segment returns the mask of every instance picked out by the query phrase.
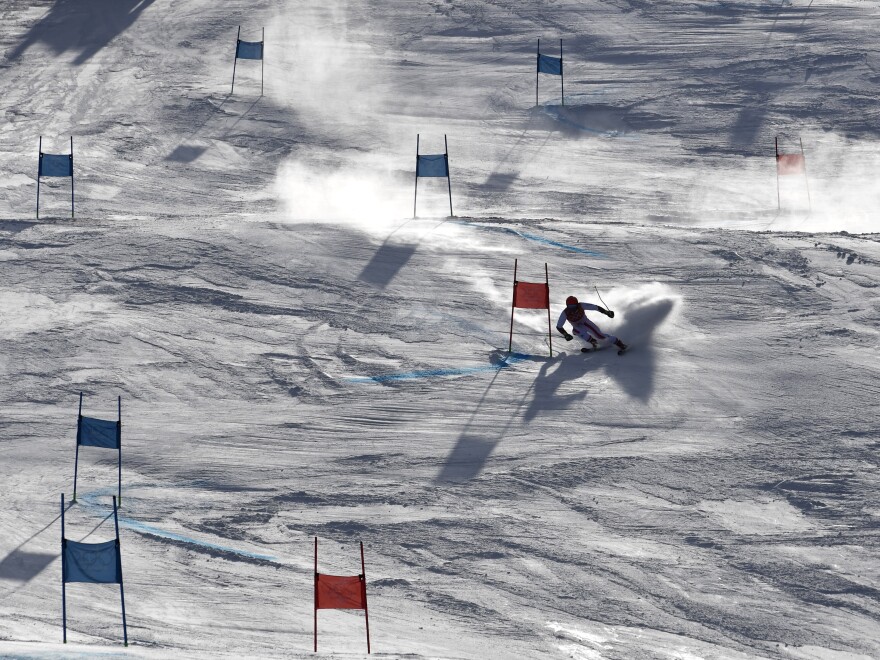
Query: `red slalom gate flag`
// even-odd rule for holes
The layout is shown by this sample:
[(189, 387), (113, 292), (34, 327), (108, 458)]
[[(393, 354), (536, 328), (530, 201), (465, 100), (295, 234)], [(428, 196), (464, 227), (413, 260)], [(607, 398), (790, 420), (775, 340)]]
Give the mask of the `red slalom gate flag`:
[(550, 354), (552, 358), (552, 340), (550, 312), (549, 279), (548, 267), (545, 262), (545, 283), (526, 282), (517, 280), (518, 260), (515, 260), (514, 269), (513, 294), (511, 308), (511, 315), (508, 352), (512, 352), (512, 340), (514, 325), (514, 312), (516, 308), (527, 309), (546, 309), (548, 321), (548, 341)]
[(338, 576), (323, 574), (316, 574), (316, 609), (366, 609), (366, 593), (365, 582), (362, 576)]
[(545, 309), (549, 308), (549, 286), (545, 283), (515, 282), (513, 306), (517, 308), (530, 309)]
[(314, 603), (314, 649), (317, 653), (317, 614), (319, 609), (359, 609), (364, 611), (366, 628), (367, 653), (370, 653), (370, 640), (363, 542), (360, 547), (362, 571), (360, 575), (350, 576), (337, 576), (318, 573), (318, 540), (316, 536), (315, 541)]
[(798, 140), (800, 148), (800, 153), (780, 153), (779, 148), (779, 137), (775, 138), (775, 152), (777, 168), (777, 201), (778, 209), (781, 210), (781, 199), (779, 183), (780, 176), (793, 175), (803, 175), (807, 197), (810, 209), (812, 206), (809, 189), (809, 184), (806, 169), (805, 157), (802, 140)]
[(788, 175), (801, 174), (805, 173), (805, 158), (803, 154), (777, 154), (776, 158), (777, 162), (777, 171), (779, 175)]

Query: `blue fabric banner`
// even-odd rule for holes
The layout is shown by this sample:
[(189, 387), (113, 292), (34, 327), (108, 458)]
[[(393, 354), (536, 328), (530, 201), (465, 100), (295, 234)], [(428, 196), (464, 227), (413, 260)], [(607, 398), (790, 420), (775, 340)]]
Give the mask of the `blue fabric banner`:
[(447, 161), (445, 153), (436, 155), (418, 155), (417, 164), (417, 170), (416, 175), (419, 177), (448, 177), (449, 173)]
[(539, 54), (538, 57), (538, 72), (554, 75), (562, 75), (562, 58), (560, 58)]
[(259, 60), (263, 59), (263, 42), (248, 42), (239, 40), (237, 45), (236, 58), (243, 59), (248, 59)]
[(73, 175), (72, 156), (66, 155), (40, 154), (39, 163), (39, 176), (50, 177), (68, 177)]
[(119, 449), (120, 444), (119, 439), (118, 426), (118, 422), (86, 417), (81, 418), (80, 432), (78, 436), (79, 444), (83, 446), (90, 446), (113, 449)]
[(65, 540), (64, 544), (63, 571), (63, 582), (108, 583), (121, 583), (121, 576), (119, 556), (119, 550), (115, 539), (101, 543), (84, 543)]

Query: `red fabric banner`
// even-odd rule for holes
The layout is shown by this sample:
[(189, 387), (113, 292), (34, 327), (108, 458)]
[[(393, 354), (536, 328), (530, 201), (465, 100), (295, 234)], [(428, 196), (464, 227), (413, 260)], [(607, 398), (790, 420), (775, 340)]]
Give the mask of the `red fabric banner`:
[(779, 175), (803, 174), (805, 171), (805, 157), (801, 154), (777, 154), (777, 170)]
[(517, 308), (534, 309), (549, 309), (549, 286), (545, 283), (516, 282), (514, 294), (513, 306)]
[(337, 576), (322, 574), (316, 574), (316, 609), (366, 609), (366, 594), (365, 581), (359, 576)]

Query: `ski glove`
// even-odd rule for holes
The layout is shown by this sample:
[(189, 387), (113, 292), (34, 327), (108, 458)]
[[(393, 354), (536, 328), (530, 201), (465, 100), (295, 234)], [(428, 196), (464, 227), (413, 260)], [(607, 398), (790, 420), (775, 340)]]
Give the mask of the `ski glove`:
[(573, 339), (573, 335), (570, 334), (562, 328), (557, 328), (558, 331), (565, 337), (566, 341), (570, 341)]
[(600, 306), (597, 306), (597, 311), (608, 316), (610, 318), (614, 318), (614, 312), (606, 309)]

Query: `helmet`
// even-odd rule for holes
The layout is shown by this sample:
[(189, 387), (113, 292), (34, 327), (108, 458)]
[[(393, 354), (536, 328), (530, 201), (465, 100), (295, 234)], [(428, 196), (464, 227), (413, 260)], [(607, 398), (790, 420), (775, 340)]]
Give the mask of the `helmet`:
[(566, 306), (576, 306), (579, 304), (578, 299), (574, 296), (568, 296), (566, 300)]

